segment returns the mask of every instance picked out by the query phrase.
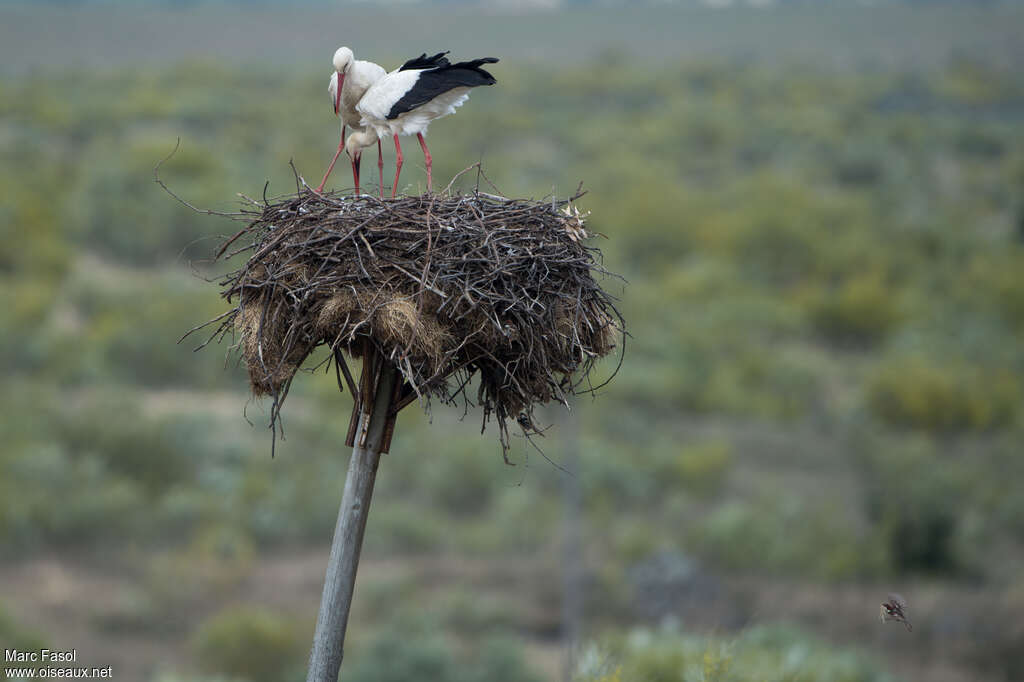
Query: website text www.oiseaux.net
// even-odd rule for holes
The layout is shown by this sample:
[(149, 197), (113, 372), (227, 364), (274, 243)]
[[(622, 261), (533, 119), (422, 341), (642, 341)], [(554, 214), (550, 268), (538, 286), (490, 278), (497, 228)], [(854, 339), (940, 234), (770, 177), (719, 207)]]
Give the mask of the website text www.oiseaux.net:
[(68, 665), (77, 662), (77, 650), (60, 651), (47, 649), (24, 651), (16, 649), (5, 649), (4, 661), (9, 666), (4, 668), (4, 680), (59, 679), (112, 679), (112, 666), (98, 667), (81, 667)]

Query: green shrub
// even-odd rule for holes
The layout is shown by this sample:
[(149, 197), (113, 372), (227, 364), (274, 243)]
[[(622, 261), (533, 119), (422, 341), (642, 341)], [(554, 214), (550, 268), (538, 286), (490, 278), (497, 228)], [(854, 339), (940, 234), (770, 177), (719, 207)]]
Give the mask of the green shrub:
[(436, 604), (437, 617), (446, 629), (460, 636), (475, 638), (487, 633), (511, 631), (518, 627), (526, 627), (528, 602), (522, 599), (511, 604), (508, 599), (491, 593), (481, 593), (478, 589), (461, 585), (450, 590), (446, 590), (438, 594)]
[(238, 682), (237, 678), (233, 678), (217, 675), (213, 676), (203, 675), (181, 674), (171, 671), (160, 671), (152, 680), (152, 682)]
[(389, 504), (385, 503), (376, 503), (368, 520), (367, 539), (367, 547), (373, 550), (391, 553), (427, 553), (440, 550), (448, 539), (448, 527), (434, 514), (425, 513), (417, 503), (403, 504), (396, 500)]
[(911, 357), (899, 362), (889, 361), (877, 370), (868, 385), (868, 404), (877, 417), (894, 425), (929, 430), (974, 430), (994, 428), (1008, 424), (1014, 419), (1019, 409), (1021, 400), (1019, 382), (1013, 374), (965, 366), (954, 361), (936, 365), (920, 357)]
[[(81, 162), (91, 169), (72, 184), (71, 195), (75, 209), (67, 217), (77, 242), (106, 257), (122, 262), (150, 265), (173, 262), (183, 252), (202, 258), (210, 252), (207, 248), (195, 249), (195, 243), (210, 234), (212, 219), (204, 219), (163, 192), (153, 181), (153, 166), (174, 149), (174, 138), (158, 134), (149, 139), (138, 136), (124, 136), (118, 155), (111, 156), (108, 150), (109, 140), (98, 140), (83, 146)], [(210, 153), (200, 145), (185, 145), (161, 169), (163, 179), (178, 193), (201, 206), (218, 207), (224, 205), (223, 197), (231, 195), (220, 155)], [(165, 229), (143, 229), (144, 226), (165, 226)]]
[(665, 542), (664, 529), (652, 523), (648, 519), (638, 515), (614, 515), (602, 524), (603, 533), (614, 550), (615, 556), (628, 563), (638, 561), (653, 554)]
[(109, 636), (116, 638), (145, 633), (154, 633), (158, 636), (174, 629), (173, 619), (167, 619), (167, 613), (153, 596), (142, 589), (137, 588), (119, 589), (111, 596), (103, 600), (103, 605), (92, 612), (90, 620), (95, 629)]
[[(14, 618), (0, 605), (0, 638), (5, 648), (14, 649), (21, 651), (37, 651), (45, 647), (47, 643), (41, 635), (17, 624)], [(28, 663), (21, 667), (38, 667), (45, 664), (41, 663)]]
[(544, 678), (529, 666), (525, 661), (521, 645), (513, 639), (497, 636), (486, 638), (469, 659), (465, 666), (462, 682), (541, 682)]
[(310, 643), (303, 628), (297, 626), (293, 620), (267, 610), (245, 607), (227, 608), (204, 623), (194, 637), (192, 646), (201, 664), (211, 672), (241, 678), (250, 682), (278, 682), (301, 679)]
[(1006, 154), (1007, 148), (1004, 139), (996, 133), (972, 127), (963, 130), (958, 133), (955, 140), (955, 148), (958, 153), (964, 156), (989, 161), (997, 160)]
[(742, 232), (736, 246), (736, 257), (745, 267), (745, 271), (756, 280), (774, 286), (786, 286), (794, 284), (813, 271), (820, 243), (810, 233), (805, 225), (789, 222), (797, 216), (769, 215), (750, 223), (750, 229)]
[(10, 304), (0, 309), (0, 368), (7, 372), (23, 372), (28, 373), (42, 369), (46, 364), (46, 348), (40, 337), (41, 332), (45, 327), (46, 317), (51, 314), (58, 286), (54, 283), (36, 278), (18, 278), (0, 275), (0, 287), (10, 299)]
[(250, 540), (240, 529), (227, 526), (216, 525), (200, 528), (189, 544), (182, 548), (157, 553), (150, 559), (146, 585), (149, 594), (168, 610), (179, 608), (235, 587), (250, 575), (253, 565), (253, 548)]
[(874, 525), (891, 570), (898, 573), (952, 574), (973, 563), (957, 546), (957, 536), (963, 520), (969, 513), (969, 481), (959, 475), (953, 463), (939, 453), (925, 439), (906, 442), (868, 442), (860, 453), (864, 482), (866, 515)]
[(150, 419), (143, 415), (135, 401), (111, 395), (97, 395), (94, 399), (76, 409), (71, 409), (57, 414), (56, 432), (69, 451), (76, 454), (93, 456), (103, 462), (108, 471), (139, 483), (151, 492), (159, 492), (192, 477), (197, 463), (192, 453), (175, 436), (174, 421)]
[(207, 288), (193, 275), (172, 269), (152, 270), (130, 269), (84, 257), (83, 262), (66, 281), (58, 296), (64, 315), (78, 321), (73, 324), (48, 325), (41, 337), (48, 355), (47, 373), (69, 384), (77, 385), (113, 381), (126, 384), (203, 387), (224, 385), (234, 378), (241, 387), (240, 374), (224, 372), (223, 359), (218, 353), (195, 354), (191, 351), (206, 338), (200, 334), (182, 343), (176, 343), (187, 330), (224, 312), (215, 292)]
[(669, 480), (693, 492), (706, 496), (712, 496), (720, 492), (728, 476), (733, 464), (733, 456), (730, 443), (722, 441), (707, 441), (686, 446), (680, 449), (676, 457), (671, 461)]
[(430, 680), (438, 682), (461, 682), (460, 668), (450, 647), (437, 635), (426, 632), (406, 632), (390, 629), (375, 637), (365, 649), (348, 657), (344, 674), (348, 682), (407, 682), (411, 680)]
[[(1010, 248), (999, 254), (983, 253), (973, 259), (964, 276), (965, 294), (969, 296), (970, 305), (977, 306), (993, 307), (998, 315), (1013, 329), (1019, 332), (1024, 330), (1024, 250)], [(1024, 208), (1021, 208), (1017, 220), (1018, 240), (1024, 244)]]
[(367, 647), (347, 657), (343, 678), (351, 682), (408, 682), (412, 680), (430, 680), (434, 682), (539, 682), (542, 678), (525, 663), (520, 646), (511, 639), (500, 637), (489, 637), (473, 642), (466, 653), (460, 654), (453, 647), (424, 624), (416, 625), (405, 624), (386, 629), (373, 638)]
[(711, 373), (698, 398), (698, 405), (701, 411), (722, 412), (773, 419), (791, 419), (805, 414), (813, 406), (817, 391), (817, 378), (801, 354), (768, 354), (756, 346), (735, 349), (730, 355), (725, 348), (719, 347), (713, 364), (708, 368)]
[(878, 573), (883, 564), (881, 556), (870, 547), (841, 509), (824, 504), (763, 496), (751, 502), (730, 501), (718, 506), (700, 520), (690, 536), (694, 551), (715, 565), (734, 570), (743, 570), (756, 565), (759, 571), (771, 573), (793, 573), (835, 580)]
[(150, 519), (138, 513), (147, 503), (146, 491), (140, 485), (122, 476), (111, 475), (100, 459), (91, 455), (74, 456), (65, 449), (55, 444), (34, 443), (18, 448), (7, 459), (3, 481), (0, 485), (0, 517), (3, 521), (0, 538), (21, 547), (73, 546), (86, 544), (123, 543), (126, 539), (137, 538)]
[(816, 329), (831, 340), (843, 343), (866, 343), (880, 340), (903, 319), (903, 312), (898, 293), (877, 274), (873, 273), (852, 278), (846, 281), (835, 290), (817, 299), (812, 306), (810, 314)]
[(586, 648), (581, 658), (578, 682), (690, 682), (696, 680), (703, 682), (889, 682), (891, 678), (869, 659), (852, 651), (835, 649), (807, 634), (792, 628), (778, 627), (762, 627), (745, 631), (734, 639), (729, 639), (682, 634), (669, 629), (656, 633), (640, 629), (601, 646)]
[(438, 503), (446, 511), (453, 515), (478, 515), (484, 512), (493, 500), (495, 488), (500, 482), (501, 467), (505, 466), (500, 456), (479, 447), (479, 442), (461, 443), (453, 440), (451, 451), (424, 453), (420, 457), (428, 457), (433, 460), (429, 465), (418, 463), (421, 468), (420, 487), (421, 494)]

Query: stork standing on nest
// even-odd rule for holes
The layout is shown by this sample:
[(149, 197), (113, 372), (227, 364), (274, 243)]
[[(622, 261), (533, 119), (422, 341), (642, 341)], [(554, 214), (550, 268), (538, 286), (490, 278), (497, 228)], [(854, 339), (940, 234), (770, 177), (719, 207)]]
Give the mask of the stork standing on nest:
[[(396, 192), (403, 158), (398, 135), (416, 135), (424, 154), (427, 176), (427, 191), (432, 189), (432, 159), (423, 136), (431, 121), (452, 113), (468, 99), (469, 90), (474, 87), (493, 84), (497, 81), (481, 65), (498, 62), (497, 58), (489, 57), (451, 64), (442, 52), (429, 58), (425, 53), (419, 57), (409, 60), (398, 69), (382, 77), (367, 89), (355, 107), (361, 118), (360, 124), (374, 130), (379, 140), (387, 135), (393, 137), (396, 150), (396, 169), (392, 192), (392, 198)], [(365, 134), (353, 140), (353, 147), (368, 146)]]
[[(341, 47), (334, 53), (333, 62), (335, 72), (331, 75), (328, 90), (335, 112), (342, 120), (341, 134), (337, 150), (317, 190), (318, 194), (322, 191), (339, 155), (345, 147), (345, 134), (347, 126), (362, 130), (361, 115), (356, 110), (356, 105), (372, 85), (387, 74), (384, 68), (372, 62), (354, 59), (353, 51), (347, 47)], [(359, 179), (357, 162), (353, 156), (353, 171), (356, 193), (359, 193)], [(382, 154), (378, 143), (378, 167), (381, 174), (381, 194), (383, 191), (382, 179), (383, 167)]]

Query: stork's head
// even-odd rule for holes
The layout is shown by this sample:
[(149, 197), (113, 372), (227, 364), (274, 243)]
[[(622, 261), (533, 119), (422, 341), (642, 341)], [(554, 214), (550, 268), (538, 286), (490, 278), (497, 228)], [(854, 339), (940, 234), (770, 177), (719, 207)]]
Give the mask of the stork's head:
[(354, 55), (351, 49), (347, 47), (339, 47), (335, 53), (333, 59), (333, 63), (335, 71), (342, 73), (346, 71), (354, 60)]
[(333, 63), (336, 74), (336, 82), (334, 86), (334, 108), (336, 115), (339, 113), (340, 107), (341, 94), (346, 72), (354, 61), (354, 55), (351, 49), (344, 47), (340, 47), (335, 53), (333, 59)]
[(361, 149), (365, 146), (359, 138), (359, 133), (357, 132), (349, 135), (348, 139), (346, 140), (345, 147), (346, 152), (353, 161), (358, 164), (361, 156)]

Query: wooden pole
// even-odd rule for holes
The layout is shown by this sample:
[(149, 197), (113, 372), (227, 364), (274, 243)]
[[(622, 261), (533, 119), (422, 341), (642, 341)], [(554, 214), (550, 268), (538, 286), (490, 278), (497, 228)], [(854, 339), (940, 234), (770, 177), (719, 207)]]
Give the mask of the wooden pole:
[[(371, 374), (367, 383), (371, 389), (364, 399), (334, 535), (308, 669), (307, 682), (337, 682), (343, 655), (344, 640), (363, 538), (397, 375), (395, 367), (390, 362), (367, 355), (364, 359), (364, 371)], [(382, 365), (376, 387), (372, 382), (373, 367), (379, 361)]]
[(564, 651), (562, 678), (564, 682), (569, 682), (576, 678), (576, 656), (579, 645), (583, 619), (583, 584), (582, 509), (581, 475), (579, 436), (579, 415), (575, 412), (576, 404), (564, 420), (565, 442), (564, 465), (568, 472), (562, 475), (564, 510), (564, 533), (562, 627)]

